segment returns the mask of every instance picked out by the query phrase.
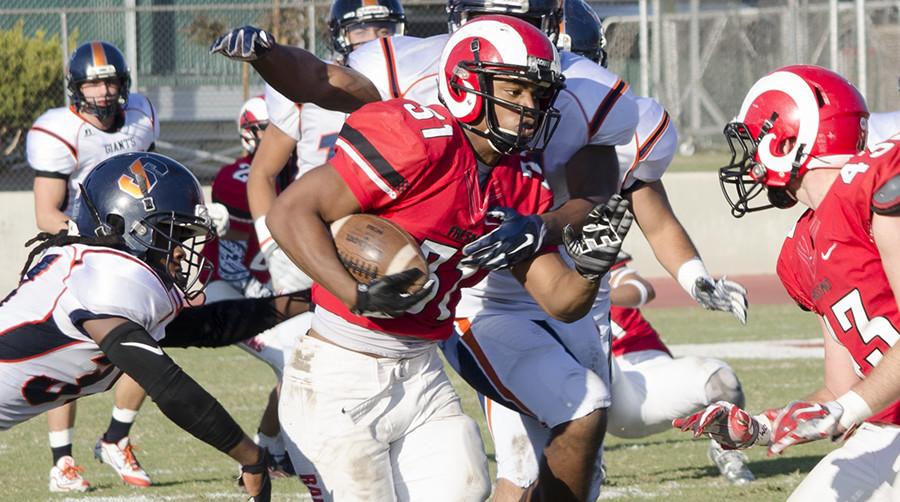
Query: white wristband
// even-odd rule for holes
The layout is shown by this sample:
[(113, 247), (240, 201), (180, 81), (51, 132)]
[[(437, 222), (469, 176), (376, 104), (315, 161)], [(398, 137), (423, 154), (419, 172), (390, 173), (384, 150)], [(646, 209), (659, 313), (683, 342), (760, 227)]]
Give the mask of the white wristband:
[(697, 279), (701, 277), (707, 277), (711, 279), (710, 275), (702, 261), (699, 257), (694, 257), (683, 263), (679, 268), (677, 274), (677, 280), (683, 289), (693, 298), (694, 296), (693, 290)]
[(771, 420), (763, 413), (752, 417), (754, 419), (759, 423), (760, 430), (756, 440), (754, 441), (754, 445), (767, 446), (772, 445), (772, 431), (773, 425)]
[(839, 422), (844, 429), (848, 429), (854, 425), (861, 423), (872, 415), (872, 410), (863, 398), (857, 393), (851, 390), (840, 397), (835, 401), (844, 409)]
[(264, 215), (254, 220), (254, 228), (257, 235), (257, 239), (261, 250), (266, 249), (270, 245), (274, 243), (270, 232), (266, 225), (265, 220), (266, 216)]
[(638, 303), (631, 308), (639, 308), (646, 304), (648, 300), (649, 294), (647, 289), (644, 284), (637, 280), (633, 279), (628, 279), (623, 282), (622, 285), (630, 285), (634, 287), (638, 290), (640, 295), (640, 299)]

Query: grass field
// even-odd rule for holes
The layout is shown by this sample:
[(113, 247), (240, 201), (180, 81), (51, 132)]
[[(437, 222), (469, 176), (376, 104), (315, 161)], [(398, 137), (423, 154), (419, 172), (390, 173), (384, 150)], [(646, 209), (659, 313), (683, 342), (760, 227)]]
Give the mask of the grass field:
[[(232, 481), (237, 468), (230, 460), (176, 428), (149, 402), (142, 411), (131, 437), (141, 449), (137, 454), (156, 483), (151, 489), (137, 489), (124, 486), (110, 469), (93, 461), (91, 450), (96, 439), (106, 427), (113, 399), (110, 393), (81, 400), (75, 447), (76, 460), (87, 468), (84, 474), (96, 489), (86, 494), (70, 496), (48, 494), (47, 477), (50, 466), (45, 420), (41, 417), (0, 434), (0, 477), (4, 482), (1, 501), (75, 500), (135, 502), (173, 500), (242, 500)], [(767, 459), (763, 450), (749, 452), (751, 467), (759, 480), (745, 487), (729, 486), (706, 459), (706, 441), (692, 441), (688, 435), (671, 431), (640, 440), (607, 439), (608, 480), (601, 498), (617, 500), (664, 499), (668, 502), (709, 500), (782, 501), (832, 445), (822, 442), (793, 448), (780, 458)], [(696, 343), (818, 337), (817, 325), (812, 316), (789, 306), (754, 307), (750, 326), (741, 329), (728, 315), (710, 314), (697, 309), (648, 309), (647, 315), (670, 343)], [(271, 370), (236, 348), (213, 350), (172, 350), (172, 355), (231, 411), (247, 431), (254, 430), (269, 390), (274, 381)], [(753, 360), (736, 358), (729, 361), (741, 377), (752, 410), (779, 405), (814, 389), (821, 380), (821, 361), (807, 359)], [(300, 483), (292, 480), (276, 480), (274, 500), (308, 500)], [(472, 393), (459, 385), (467, 410), (483, 424)], [(492, 460), (492, 446), (486, 437), (488, 453)]]

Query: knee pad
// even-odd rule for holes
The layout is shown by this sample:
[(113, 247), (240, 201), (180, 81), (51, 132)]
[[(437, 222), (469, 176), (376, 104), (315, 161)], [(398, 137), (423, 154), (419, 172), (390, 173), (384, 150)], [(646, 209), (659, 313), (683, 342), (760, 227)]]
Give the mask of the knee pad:
[(726, 363), (721, 363), (722, 365), (709, 378), (705, 386), (706, 394), (709, 404), (720, 400), (730, 402), (740, 407), (744, 407), (744, 394), (739, 379), (732, 369)]

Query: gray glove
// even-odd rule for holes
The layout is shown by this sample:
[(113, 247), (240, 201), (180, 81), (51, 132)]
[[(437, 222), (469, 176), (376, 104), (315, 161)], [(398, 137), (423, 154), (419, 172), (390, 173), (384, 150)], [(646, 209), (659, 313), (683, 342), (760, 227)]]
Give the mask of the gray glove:
[(717, 280), (707, 277), (698, 277), (692, 289), (692, 295), (701, 306), (708, 310), (717, 310), (731, 313), (744, 325), (747, 321), (747, 312), (749, 307), (746, 289), (741, 285), (724, 277)]
[(633, 216), (628, 211), (629, 203), (616, 193), (607, 203), (596, 206), (587, 215), (579, 236), (570, 224), (563, 229), (563, 240), (567, 253), (575, 263), (576, 270), (589, 280), (599, 280), (615, 264), (624, 239), (633, 221)]
[(209, 49), (210, 54), (219, 53), (230, 59), (249, 62), (257, 60), (267, 52), (275, 42), (274, 36), (262, 29), (248, 25), (233, 30), (217, 38), (211, 45)]

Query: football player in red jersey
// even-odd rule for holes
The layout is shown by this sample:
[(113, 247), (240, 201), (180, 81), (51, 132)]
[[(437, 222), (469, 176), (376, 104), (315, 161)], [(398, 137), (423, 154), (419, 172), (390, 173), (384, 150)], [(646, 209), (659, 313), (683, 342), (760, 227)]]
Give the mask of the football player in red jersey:
[[(765, 416), (752, 416), (729, 403), (718, 403), (688, 418), (676, 420), (675, 425), (699, 435), (706, 434), (737, 449), (764, 443), (774, 455), (793, 445), (824, 438), (845, 439), (844, 445), (823, 458), (794, 492), (789, 500), (849, 500), (863, 494), (866, 500), (896, 500), (900, 493), (896, 464), (900, 449), (900, 348), (896, 347), (900, 322), (897, 299), (900, 286), (900, 139), (898, 135), (865, 151), (868, 111), (862, 95), (840, 75), (820, 67), (799, 65), (781, 68), (759, 80), (748, 92), (737, 119), (724, 129), (734, 154), (731, 163), (719, 171), (723, 190), (735, 216), (770, 207), (790, 207), (799, 201), (808, 207), (783, 244), (776, 270), (783, 284), (800, 307), (820, 315), (825, 343), (825, 382), (819, 390), (783, 407), (772, 421)], [(751, 205), (751, 201), (765, 191), (769, 204)]]
[[(315, 314), (311, 331), (301, 339), (288, 366), (279, 411), (285, 434), (315, 469), (307, 476), (295, 460), (301, 479), (325, 500), (484, 500), (490, 491), (486, 462), (476, 424), (460, 410), (459, 400), (443, 371), (435, 343), (450, 336), (460, 288), (477, 283), (488, 271), (460, 266), (462, 246), (488, 232), (486, 220), (492, 207), (506, 206), (506, 218), (547, 210), (553, 197), (539, 174), (524, 169), (519, 157), (505, 154), (541, 147), (553, 132), (557, 114), (551, 105), (562, 84), (558, 53), (545, 35), (526, 22), (503, 16), (484, 16), (454, 32), (441, 55), (440, 92), (446, 106), (423, 106), (403, 98), (370, 104), (351, 114), (336, 143), (336, 153), (330, 162), (305, 174), (277, 199), (266, 221), (283, 250), (314, 279)], [(577, 269), (568, 268), (552, 248), (513, 269), (548, 313), (563, 319), (577, 320), (588, 311), (602, 274), (609, 269), (631, 219), (619, 198), (591, 212), (581, 233), (568, 228), (566, 242)], [(401, 224), (420, 244), (430, 264), (431, 278), (422, 290), (409, 294), (404, 289), (421, 274), (410, 270), (358, 285), (339, 262), (326, 224), (358, 211), (376, 214)], [(534, 494), (561, 501), (553, 489), (582, 497), (588, 482), (570, 485), (563, 478), (558, 486), (535, 487)]]

